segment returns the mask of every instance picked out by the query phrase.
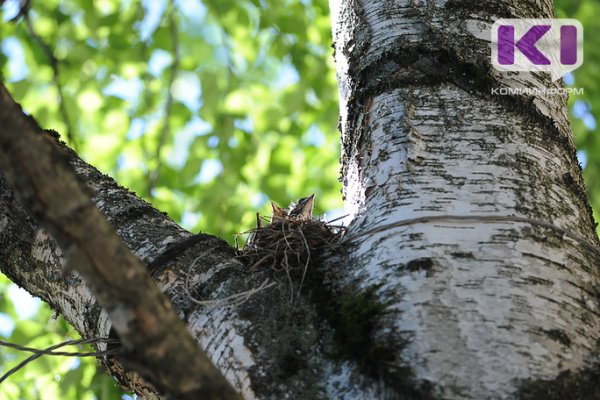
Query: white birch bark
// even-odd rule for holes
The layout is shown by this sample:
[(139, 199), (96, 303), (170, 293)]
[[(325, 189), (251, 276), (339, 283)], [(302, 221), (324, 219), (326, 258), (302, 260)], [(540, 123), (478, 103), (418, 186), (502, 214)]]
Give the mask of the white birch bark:
[(399, 364), (413, 369), (416, 380), (432, 388), (435, 395), (448, 399), (514, 398), (526, 379), (552, 379), (562, 371), (582, 369), (597, 351), (597, 341), (600, 337), (598, 243), (571, 137), (564, 96), (502, 96), (490, 94), (493, 87), (557, 88), (546, 75), (525, 73), (501, 75), (490, 66), (489, 28), (496, 17), (551, 16), (552, 2), (481, 2), (390, 0), (330, 1), (341, 105), (344, 193), (350, 214), (354, 216), (349, 232), (349, 261), (342, 282), (366, 288), (376, 285), (378, 299), (389, 306), (377, 334), (379, 340), (403, 344), (393, 347), (397, 362), (382, 375), (392, 382)]

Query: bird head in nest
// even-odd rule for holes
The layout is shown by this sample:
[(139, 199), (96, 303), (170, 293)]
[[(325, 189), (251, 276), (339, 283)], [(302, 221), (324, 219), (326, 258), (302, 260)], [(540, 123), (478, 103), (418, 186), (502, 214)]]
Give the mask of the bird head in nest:
[(274, 202), (271, 203), (273, 212), (270, 223), (275, 223), (286, 219), (303, 220), (308, 221), (312, 219), (312, 214), (314, 203), (314, 194), (300, 199), (295, 203), (291, 203), (288, 209), (280, 207)]

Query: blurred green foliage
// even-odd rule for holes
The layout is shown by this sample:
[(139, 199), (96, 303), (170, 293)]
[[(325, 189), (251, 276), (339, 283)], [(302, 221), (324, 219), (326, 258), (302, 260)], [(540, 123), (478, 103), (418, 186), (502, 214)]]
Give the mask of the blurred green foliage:
[(575, 141), (584, 169), (583, 173), (587, 188), (590, 201), (598, 222), (600, 214), (600, 139), (597, 120), (600, 109), (600, 48), (598, 41), (600, 34), (600, 21), (597, 17), (600, 13), (600, 2), (593, 0), (555, 0), (556, 16), (562, 18), (573, 18), (579, 20), (584, 28), (584, 60), (582, 66), (573, 72), (572, 77), (566, 80), (569, 86), (584, 89), (584, 94), (571, 96), (569, 100), (572, 125), (575, 137)]
[[(192, 231), (205, 231), (232, 241), (234, 234), (254, 227), (256, 211), (269, 215), (269, 199), (283, 204), (309, 193), (317, 193), (316, 213), (341, 208), (338, 159), (340, 145), (337, 130), (337, 92), (332, 54), (327, 0), (43, 0), (32, 0), (27, 17), (10, 22), (16, 0), (6, 0), (0, 18), (0, 73), (12, 94), (43, 127), (56, 130), (86, 160), (148, 200)], [(585, 64), (570, 77), (570, 85), (584, 88), (586, 94), (570, 99), (576, 142), (586, 160), (584, 174), (595, 211), (600, 209), (600, 147), (594, 114), (600, 107), (600, 48), (593, 43), (600, 34), (600, 3), (593, 0), (556, 0), (557, 16), (577, 18), (585, 25)], [(120, 395), (111, 378), (96, 370), (95, 360), (42, 357), (0, 385), (0, 399), (114, 399)], [(50, 310), (43, 303), (35, 317), (19, 320), (18, 307), (6, 294), (10, 283), (0, 274), (0, 317), (15, 321), (7, 341), (43, 348), (77, 336), (62, 319), (52, 319)], [(26, 357), (22, 353), (0, 349), (0, 372), (4, 372)]]
[[(193, 231), (205, 231), (232, 241), (234, 234), (254, 227), (257, 210), (270, 215), (269, 199), (283, 203), (313, 192), (317, 193), (317, 213), (341, 207), (338, 160), (340, 147), (337, 130), (337, 91), (332, 56), (327, 0), (250, 1), (203, 1), (33, 0), (28, 16), (34, 35), (22, 18), (15, 23), (2, 22), (0, 37), (22, 51), (25, 64), (21, 67), (13, 51), (4, 51), (3, 72), (11, 93), (43, 127), (56, 130), (88, 162), (116, 178), (118, 182), (141, 195)], [(55, 58), (56, 75), (47, 48)], [(59, 101), (58, 86), (63, 95)]]

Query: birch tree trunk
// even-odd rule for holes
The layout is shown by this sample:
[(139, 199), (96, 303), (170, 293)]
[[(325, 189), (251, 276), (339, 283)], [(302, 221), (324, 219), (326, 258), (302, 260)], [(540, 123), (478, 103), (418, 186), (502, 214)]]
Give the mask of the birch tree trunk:
[(560, 88), (544, 73), (500, 74), (490, 66), (490, 27), (496, 18), (552, 18), (552, 1), (488, 2), (448, 1), (331, 0), (337, 71), (341, 101), (342, 155), (345, 200), (354, 219), (349, 229), (349, 263), (341, 281), (364, 289), (374, 287), (378, 301), (387, 305), (385, 317), (379, 321), (377, 336), (381, 342), (392, 344), (394, 362), (382, 365), (384, 380), (394, 382), (399, 364), (407, 366), (436, 395), (445, 399), (513, 398), (526, 382), (553, 379), (562, 372), (582, 369), (597, 356), (600, 336), (598, 246), (595, 224), (586, 198), (567, 115), (566, 96), (554, 94), (501, 96), (493, 93), (492, 88), (518, 87), (544, 89)]
[[(87, 193), (128, 247), (149, 267), (159, 287), (169, 298), (193, 337), (225, 378), (247, 399), (434, 399), (519, 398), (528, 382), (553, 379), (563, 372), (583, 370), (597, 355), (600, 332), (599, 305), (598, 241), (571, 138), (564, 96), (497, 96), (489, 89), (518, 85), (537, 88), (557, 88), (545, 74), (498, 75), (489, 65), (489, 39), (485, 31), (496, 17), (551, 16), (551, 3), (521, 2), (518, 6), (502, 2), (352, 0), (331, 2), (337, 68), (340, 87), (344, 193), (353, 218), (341, 252), (324, 256), (306, 273), (306, 294), (289, 302), (288, 288), (268, 271), (247, 269), (224, 242), (205, 233), (194, 236), (70, 152), (68, 160)], [(15, 197), (20, 188), (12, 187), (0, 176), (0, 269), (14, 281), (55, 308), (85, 337), (107, 337), (114, 323), (98, 303), (79, 274), (63, 270), (68, 257)], [(139, 365), (126, 355), (102, 360), (121, 382), (149, 398), (167, 398), (152, 384), (161, 366)], [(23, 116), (0, 112), (0, 132)], [(178, 253), (168, 251), (176, 243), (185, 243)]]

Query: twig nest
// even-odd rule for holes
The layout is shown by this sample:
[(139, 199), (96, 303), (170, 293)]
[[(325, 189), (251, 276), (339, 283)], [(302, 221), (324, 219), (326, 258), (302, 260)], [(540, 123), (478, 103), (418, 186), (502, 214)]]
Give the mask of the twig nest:
[(274, 278), (285, 277), (290, 285), (291, 296), (293, 300), (295, 290), (300, 291), (308, 270), (318, 262), (321, 255), (328, 251), (337, 248), (339, 241), (345, 231), (345, 227), (329, 224), (318, 219), (304, 219), (287, 217), (271, 223), (263, 227), (258, 227), (250, 231), (250, 236), (246, 244), (240, 252), (240, 256), (251, 270), (268, 269), (274, 272)]

